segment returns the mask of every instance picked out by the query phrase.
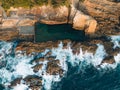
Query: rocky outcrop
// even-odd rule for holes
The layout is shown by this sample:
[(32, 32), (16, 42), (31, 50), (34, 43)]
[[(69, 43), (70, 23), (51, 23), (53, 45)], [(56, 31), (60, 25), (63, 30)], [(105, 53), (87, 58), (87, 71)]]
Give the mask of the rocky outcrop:
[[(17, 16), (22, 17), (31, 18), (38, 21), (38, 22), (51, 25), (58, 24), (67, 24), (65, 23), (73, 24), (73, 28), (79, 30), (85, 30), (86, 33), (94, 33), (96, 28), (97, 23), (95, 19), (94, 19), (90, 16), (84, 14), (84, 13), (77, 9), (75, 5), (71, 2), (71, 6), (67, 7), (68, 6), (62, 6), (54, 8), (54, 7), (48, 5), (44, 6), (44, 5), (40, 7), (33, 7), (31, 10), (22, 8), (11, 8), (7, 11), (10, 11), (8, 12), (10, 16)], [(12, 12), (16, 12), (14, 14), (18, 14), (17, 15), (13, 15), (13, 13)]]
[(63, 74), (63, 70), (60, 68), (59, 64), (59, 60), (53, 60), (49, 62), (48, 61), (47, 72), (48, 73), (51, 75), (58, 75), (56, 74), (62, 75)]
[(19, 19), (7, 19), (3, 21), (1, 27), (2, 28), (12, 28), (17, 27), (17, 23), (19, 22)]
[(34, 41), (34, 26), (35, 20), (27, 19), (19, 19), (13, 18), (15, 19), (8, 19), (4, 20), (0, 26), (0, 32), (1, 36), (0, 34), (0, 40), (8, 41), (17, 40), (23, 40), (30, 41)]
[[(2, 27), (16, 27), (17, 25), (22, 26), (33, 26), (34, 24), (34, 22), (38, 21), (38, 22), (52, 25), (55, 24), (63, 24), (65, 23), (72, 24), (74, 29), (79, 30), (83, 30), (87, 33), (85, 34), (92, 34), (92, 32), (95, 37), (99, 37), (102, 35), (108, 35), (119, 34), (120, 30), (120, 12), (119, 7), (120, 9), (120, 3), (118, 2), (113, 1), (109, 0), (99, 0), (101, 1), (95, 0), (85, 0), (82, 2), (81, 2), (78, 0), (70, 0), (70, 6), (61, 6), (56, 8), (52, 8), (54, 7), (48, 5), (44, 6), (34, 7), (30, 9), (26, 9), (21, 7), (17, 8), (11, 8), (8, 11), (9, 16), (12, 18), (14, 17), (14, 19), (9, 19), (11, 18), (4, 20), (4, 21), (2, 25), (0, 25), (0, 29)], [(21, 21), (17, 19), (18, 18), (22, 19), (21, 20)], [(25, 20), (23, 19), (24, 17), (25, 19)], [(3, 13), (3, 10), (2, 11)], [(27, 18), (29, 19), (26, 19)], [(24, 36), (23, 37), (24, 39)]]
[[(118, 2), (112, 2), (116, 0), (85, 0), (83, 4), (80, 4), (82, 7), (81, 6), (80, 10), (89, 15), (93, 17), (97, 20), (98, 23), (97, 28), (97, 33), (96, 31), (97, 36), (100, 35), (106, 34), (107, 35), (120, 34), (119, 31), (120, 33), (120, 8), (119, 10), (120, 6), (120, 3)], [(85, 8), (81, 8), (83, 7), (84, 7)]]
[(2, 10), (0, 10), (0, 25), (2, 22)]
[(68, 12), (68, 8), (66, 6), (62, 6), (55, 8), (51, 6), (47, 5), (43, 5), (43, 6), (34, 7), (30, 10), (31, 9), (26, 9), (21, 7), (19, 8), (13, 8), (13, 7), (8, 10), (8, 15), (12, 17), (13, 15), (13, 11), (14, 13), (14, 17), (16, 13), (17, 14), (16, 16), (28, 18), (35, 19), (40, 22), (42, 23), (49, 24), (62, 24), (67, 23)]
[(24, 81), (25, 81), (28, 86), (29, 84), (29, 88), (32, 90), (41, 90), (42, 86), (42, 78), (34, 75), (32, 75), (34, 76), (30, 75), (26, 77), (25, 76)]
[(96, 28), (97, 24), (97, 21), (93, 19), (93, 18), (89, 16), (84, 14), (78, 10), (77, 9), (76, 14), (73, 20), (73, 28), (75, 28), (77, 30), (85, 30), (85, 33), (88, 34), (95, 33)]
[(70, 0), (70, 4), (71, 2), (70, 7), (70, 9), (69, 13), (70, 11), (69, 20), (68, 22), (73, 24), (73, 28), (77, 30), (84, 30), (86, 34), (90, 34), (95, 33), (97, 24), (97, 21), (95, 19), (90, 16), (83, 13), (83, 12), (78, 8), (82, 6), (78, 3), (82, 3), (82, 1), (76, 0)]
[(33, 20), (32, 20), (28, 18), (21, 18), (23, 19), (19, 18), (7, 18), (9, 19), (5, 19), (1, 25), (0, 29), (1, 28), (12, 28), (17, 27), (15, 28), (22, 26), (34, 26), (34, 23), (37, 21)]
[(17, 40), (19, 36), (18, 30), (15, 28), (6, 28), (4, 29), (0, 29), (0, 40), (4, 41), (8, 41)]
[(0, 24), (2, 24), (4, 18), (5, 20), (7, 17), (5, 10), (1, 7), (1, 2), (0, 4)]
[[(82, 42), (77, 42), (69, 40), (58, 41), (54, 42), (51, 41), (38, 43), (27, 42), (23, 42), (19, 43), (17, 47), (16, 48), (16, 52), (20, 50), (21, 51), (26, 51), (24, 52), (28, 55), (32, 54), (36, 54), (44, 52), (46, 49), (51, 50), (53, 48), (57, 48), (59, 43), (62, 42), (63, 42), (63, 49), (69, 48), (68, 47), (68, 43), (71, 43), (70, 46), (74, 55), (76, 55), (80, 53), (80, 50), (81, 48), (83, 53), (90, 52), (88, 53), (93, 53), (94, 56), (98, 47), (97, 44), (100, 44), (104, 46), (105, 50), (105, 51), (107, 54), (107, 55), (102, 62), (103, 63), (111, 63), (109, 64), (115, 63), (114, 56), (115, 56), (119, 53), (120, 49), (120, 48), (117, 48), (113, 49), (114, 44), (109, 40), (105, 38), (101, 38), (99, 39), (90, 39), (86, 41)], [(42, 66), (43, 65), (38, 63), (45, 60), (48, 60), (49, 62), (47, 68), (47, 73), (52, 74), (50, 75), (54, 74), (54, 75), (58, 74), (58, 73), (62, 75), (62, 70), (59, 66), (59, 61), (58, 59), (57, 61), (55, 56), (52, 56), (51, 51), (50, 51), (43, 56), (45, 57), (40, 57), (39, 59), (35, 59), (35, 60), (31, 62), (33, 63), (37, 63), (33, 68), (34, 72), (38, 72), (41, 68)]]

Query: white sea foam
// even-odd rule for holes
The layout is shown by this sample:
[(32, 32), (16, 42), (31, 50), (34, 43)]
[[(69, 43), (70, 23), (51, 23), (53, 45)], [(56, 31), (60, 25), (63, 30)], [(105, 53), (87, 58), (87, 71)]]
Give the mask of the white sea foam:
[(105, 57), (106, 56), (107, 56), (106, 52), (103, 45), (99, 44), (97, 44), (98, 47), (92, 60), (93, 65), (95, 66), (100, 65), (102, 61)]
[(76, 64), (78, 64), (83, 61), (84, 61), (89, 64), (91, 63), (92, 64), (95, 66), (100, 65), (102, 61), (105, 57), (107, 55), (105, 51), (104, 46), (100, 44), (97, 44), (98, 47), (95, 53), (95, 55), (92, 54), (94, 53), (91, 53), (87, 52), (87, 51), (83, 53), (82, 48), (80, 48), (80, 53), (75, 55), (72, 53), (72, 50), (69, 45), (66, 49), (63, 49), (63, 47), (61, 43), (60, 42), (60, 46), (56, 49), (51, 50), (53, 51), (53, 55), (56, 55), (57, 56), (56, 59), (59, 59), (61, 64), (61, 67), (65, 70), (67, 71), (67, 66), (66, 65), (67, 63), (65, 62), (70, 62), (72, 66), (76, 66)]
[[(118, 54), (114, 56), (115, 63), (111, 64), (107, 63), (103, 63), (101, 64), (101, 68), (105, 70), (106, 69), (110, 68), (115, 69), (120, 63), (120, 51)], [(113, 42), (114, 46), (113, 45), (113, 49), (118, 48), (116, 47), (120, 48), (120, 35), (115, 35), (108, 37), (111, 38), (111, 42)]]
[(119, 53), (115, 56), (114, 57), (116, 63), (120, 63), (120, 53)]
[(16, 69), (14, 73), (19, 76), (22, 76), (24, 78), (29, 75), (33, 75), (34, 73), (32, 68), (30, 68), (34, 65), (30, 65), (28, 62), (24, 62), (27, 60), (22, 60), (24, 61), (20, 62), (16, 65)]
[(113, 48), (119, 47), (120, 49), (120, 43), (119, 45), (120, 39), (120, 35), (116, 35), (118, 36), (111, 36), (110, 39), (111, 37), (111, 42), (113, 42), (114, 46)]
[(9, 82), (13, 81), (12, 80), (12, 76), (13, 74), (4, 68), (3, 68), (1, 69), (0, 70), (0, 83), (2, 84), (9, 85)]
[[(61, 75), (51, 75), (46, 72), (48, 60), (45, 60), (38, 63), (43, 64), (42, 68), (37, 72), (35, 73), (32, 68), (35, 64), (36, 63), (32, 64), (29, 62), (34, 59), (34, 55), (31, 55), (27, 56), (25, 51), (19, 51), (15, 53), (15, 56), (12, 56), (10, 55), (12, 51), (13, 47), (13, 43), (1, 42), (0, 43), (0, 55), (1, 53), (0, 59), (1, 61), (5, 61), (7, 62), (6, 66), (0, 69), (0, 83), (5, 85), (8, 86), (12, 80), (16, 79), (16, 78), (20, 77), (24, 78), (29, 75), (36, 75), (40, 77), (42, 77), (42, 84), (45, 89), (45, 90), (49, 90), (53, 89), (51, 88), (54, 83), (55, 82), (59, 82), (62, 78), (59, 76)], [(78, 70), (80, 70), (87, 67), (87, 66), (92, 65), (96, 68), (101, 69), (105, 69), (113, 67), (111, 68), (116, 68), (118, 64), (119, 62), (120, 64), (120, 53), (119, 53), (115, 56), (114, 57), (116, 63), (112, 64), (109, 64), (105, 63), (101, 64), (102, 60), (107, 56), (107, 54), (105, 50), (103, 45), (99, 44), (97, 44), (98, 47), (94, 54), (86, 51), (83, 52), (82, 48), (80, 48), (80, 53), (74, 54), (73, 53), (69, 43), (66, 48), (63, 48), (63, 46), (62, 41), (58, 46), (58, 48), (53, 48), (51, 51), (52, 52), (52, 56), (56, 56), (55, 60), (59, 60), (60, 62), (59, 66), (63, 69), (63, 77), (67, 73), (69, 69), (68, 67), (68, 63), (71, 64), (72, 67), (78, 66)], [(25, 86), (27, 85), (21, 83), (14, 87), (13, 90), (29, 90), (28, 86)], [(45, 52), (41, 53), (42, 57), (43, 56), (48, 52), (50, 51), (50, 50), (46, 49)], [(119, 39), (113, 39), (112, 43), (113, 42), (117, 40), (119, 41)], [(100, 67), (97, 66), (99, 65)], [(116, 44), (115, 42), (114, 44)]]
[(32, 90), (30, 89), (29, 88), (27, 85), (20, 83), (22, 84), (17, 84), (15, 87), (14, 86), (12, 90)]
[[(55, 82), (59, 82), (61, 79), (59, 75), (52, 75), (47, 74), (43, 75), (43, 77), (42, 84), (45, 90), (51, 90), (52, 84), (55, 84), (53, 83)], [(53, 82), (53, 81), (54, 81), (54, 82)]]

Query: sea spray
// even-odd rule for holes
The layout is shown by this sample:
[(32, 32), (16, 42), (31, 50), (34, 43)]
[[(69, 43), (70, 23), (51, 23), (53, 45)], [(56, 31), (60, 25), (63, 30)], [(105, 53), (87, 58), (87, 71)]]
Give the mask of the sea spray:
[(20, 83), (22, 84), (18, 84), (14, 87), (12, 87), (14, 88), (10, 90), (32, 90), (30, 89), (29, 88), (27, 85)]
[(119, 47), (120, 49), (120, 43), (119, 45), (120, 39), (120, 35), (116, 36), (115, 35), (113, 36), (108, 37), (112, 40), (110, 41), (113, 42), (114, 46), (113, 48), (116, 49), (114, 48)]
[[(96, 72), (98, 72), (100, 73), (103, 69), (105, 73), (106, 72), (107, 68), (112, 69), (116, 69), (120, 62), (120, 56), (119, 52), (115, 57), (114, 55), (115, 62), (114, 64), (102, 63), (102, 61), (107, 55), (103, 45), (101, 44), (97, 44), (97, 48), (94, 55), (91, 51), (91, 53), (87, 51), (83, 51), (81, 47), (80, 49), (80, 53), (73, 54), (71, 47), (71, 45), (69, 42), (66, 48), (63, 47), (63, 43), (61, 41), (60, 44), (59, 43), (58, 48), (52, 48), (51, 50), (47, 49), (43, 52), (37, 54), (38, 56), (36, 57), (36, 54), (35, 54), (27, 55), (25, 51), (18, 51), (16, 52), (12, 49), (15, 49), (14, 44), (15, 43), (0, 42), (0, 62), (4, 61), (6, 62), (0, 70), (0, 84), (4, 85), (6, 88), (7, 89), (11, 82), (17, 78), (24, 78), (28, 76), (29, 75), (36, 75), (42, 78), (42, 89), (48, 90), (52, 90), (55, 83), (58, 83), (62, 81), (63, 79), (68, 77), (69, 79), (69, 75), (68, 73), (70, 70), (71, 69), (73, 73), (71, 75), (77, 74), (81, 76), (80, 77), (86, 73), (94, 69), (92, 68), (95, 68)], [(42, 68), (37, 72), (35, 72), (34, 73), (33, 68), (36, 64), (37, 63), (31, 63), (35, 58), (45, 57), (45, 56), (48, 52), (49, 52), (53, 53), (50, 55), (56, 57), (55, 60), (59, 60), (60, 63), (58, 64), (61, 68), (63, 71), (63, 72), (62, 76), (58, 74), (56, 75), (51, 75), (48, 73), (47, 72), (47, 67), (49, 60), (48, 60), (45, 58), (44, 59), (44, 60), (39, 62), (39, 64), (43, 64)], [(12, 90), (20, 89), (25, 90), (29, 88), (29, 85), (26, 85), (26, 83), (21, 83), (11, 89)], [(115, 45), (114, 41), (116, 40), (120, 41), (117, 39), (115, 39), (112, 41)], [(16, 55), (14, 55), (10, 53), (14, 53)], [(94, 77), (93, 75), (92, 77)], [(89, 78), (88, 80), (90, 80)]]

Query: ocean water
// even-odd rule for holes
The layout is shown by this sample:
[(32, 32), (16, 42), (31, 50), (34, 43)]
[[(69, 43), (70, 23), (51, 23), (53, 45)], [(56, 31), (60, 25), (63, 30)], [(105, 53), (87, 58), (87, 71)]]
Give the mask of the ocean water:
[[(95, 52), (95, 54), (87, 52), (83, 52), (82, 48), (80, 48), (80, 53), (78, 54), (73, 54), (70, 45), (70, 43), (68, 43), (67, 48), (63, 48), (63, 44), (61, 41), (57, 48), (52, 48), (51, 50), (47, 49), (45, 51), (38, 54), (34, 53), (27, 56), (25, 51), (15, 51), (16, 45), (17, 47), (17, 42), (8, 42), (0, 41), (0, 90), (32, 90), (29, 88), (29, 84), (28, 84), (22, 79), (20, 83), (15, 86), (11, 87), (9, 87), (10, 83), (17, 78), (24, 78), (29, 75), (35, 75), (39, 77), (42, 81), (42, 87), (40, 87), (40, 90), (88, 90), (120, 90), (120, 53), (119, 53), (115, 56), (114, 57), (115, 62), (114, 64), (102, 63), (101, 65), (102, 60), (107, 56), (107, 54), (103, 44), (97, 44), (97, 48)], [(31, 63), (31, 61), (35, 59), (36, 55), (39, 58), (44, 56), (48, 51), (52, 51), (52, 56), (54, 56), (57, 58), (54, 60), (59, 60), (60, 62), (59, 66), (63, 69), (63, 74), (61, 77), (59, 74), (55, 75), (50, 75), (46, 70), (49, 60), (40, 61), (39, 63), (43, 65), (41, 69), (37, 72), (33, 72), (33, 68), (31, 68), (37, 64), (35, 63)], [(115, 48), (119, 48), (120, 36), (112, 36), (108, 38), (110, 38), (112, 43), (114, 43), (113, 49)]]
[(50, 41), (53, 40), (51, 41), (60, 40), (69, 39), (77, 41), (84, 41), (85, 39), (85, 32), (82, 30), (76, 30), (72, 28), (72, 25), (68, 24), (63, 24), (53, 25), (49, 25), (40, 23), (36, 23), (35, 26), (35, 41), (38, 42), (46, 41)]

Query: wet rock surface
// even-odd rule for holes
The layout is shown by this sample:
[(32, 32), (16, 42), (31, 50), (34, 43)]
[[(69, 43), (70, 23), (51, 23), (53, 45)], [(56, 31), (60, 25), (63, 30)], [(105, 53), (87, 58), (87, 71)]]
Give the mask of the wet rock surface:
[(33, 90), (40, 90), (41, 87), (42, 89), (42, 78), (37, 76), (28, 76), (24, 78), (24, 82), (25, 81), (28, 86), (29, 84), (29, 88)]
[[(63, 42), (64, 46), (65, 47), (70, 40), (65, 40), (61, 41), (59, 40), (57, 41), (50, 41), (38, 43), (28, 42), (20, 42), (17, 47), (16, 50), (17, 52), (19, 50), (26, 51), (27, 54), (29, 54), (33, 52), (39, 53), (40, 52), (44, 52), (46, 48), (47, 49), (57, 48), (59, 43), (62, 42)], [(45, 55), (49, 54), (48, 55), (50, 54), (50, 52)]]
[(56, 74), (62, 75), (63, 73), (63, 71), (59, 65), (59, 60), (53, 60), (49, 62), (48, 61), (47, 72), (48, 73), (51, 75), (58, 75)]
[(8, 87), (12, 87), (16, 86), (16, 85), (21, 83), (22, 78), (18, 78), (12, 81), (10, 86)]
[(38, 72), (42, 67), (42, 64), (38, 64), (34, 66), (33, 69), (34, 72)]
[[(37, 53), (41, 52), (41, 53), (45, 51), (45, 49), (51, 50), (53, 48), (57, 48), (59, 43), (62, 42), (63, 44), (63, 49), (69, 48), (68, 47), (69, 44), (71, 48), (73, 53), (75, 54), (79, 54), (80, 52), (80, 50), (81, 48), (84, 53), (87, 52), (95, 54), (97, 47), (98, 47), (97, 44), (102, 44), (104, 47), (107, 54), (107, 59), (106, 59), (103, 61), (107, 60), (107, 63), (109, 63), (108, 59), (110, 58), (110, 64), (112, 61), (111, 60), (115, 61), (113, 59), (113, 58), (111, 59), (110, 57), (112, 57), (115, 55), (117, 55), (118, 51), (119, 53), (119, 48), (115, 48), (115, 49), (113, 48), (114, 44), (109, 40), (103, 39), (104, 40), (94, 39), (89, 39), (89, 40), (82, 42), (78, 42), (69, 40), (57, 41), (53, 42), (51, 41), (39, 43), (25, 42), (23, 42), (19, 43), (16, 49), (16, 51), (23, 50), (21, 51), (26, 51), (26, 52), (28, 55), (34, 52)], [(49, 60), (50, 62), (50, 64), (49, 65), (53, 63), (56, 57), (51, 55), (51, 51), (49, 51), (49, 52), (45, 54), (45, 56), (38, 59), (32, 62), (38, 63), (45, 60)], [(41, 64), (36, 65), (34, 68), (36, 68), (35, 72), (36, 71), (38, 71), (38, 70), (41, 66)], [(52, 65), (53, 67), (55, 66), (53, 65)]]

